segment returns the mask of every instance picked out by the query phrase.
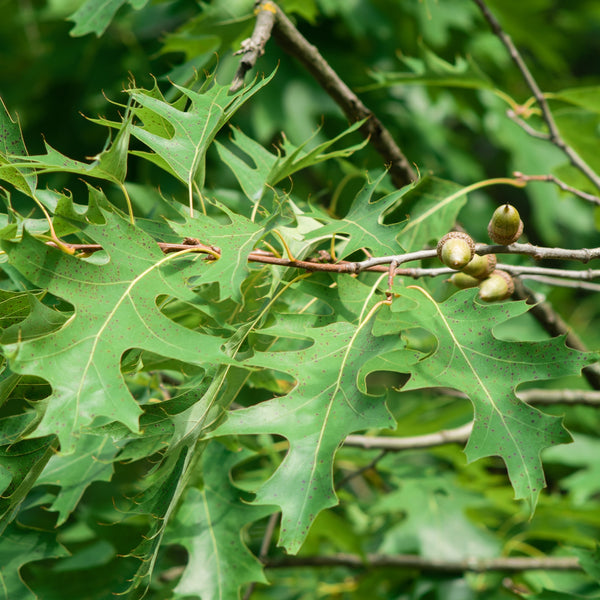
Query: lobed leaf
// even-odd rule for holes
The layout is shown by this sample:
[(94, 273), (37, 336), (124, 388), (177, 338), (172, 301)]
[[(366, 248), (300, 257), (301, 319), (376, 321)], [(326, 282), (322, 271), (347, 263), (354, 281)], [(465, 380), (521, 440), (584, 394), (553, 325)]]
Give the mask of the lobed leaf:
[(423, 327), (437, 338), (437, 348), (412, 365), (405, 364), (403, 355), (395, 355), (386, 360), (390, 369), (412, 373), (404, 389), (411, 390), (429, 387), (449, 387), (466, 393), (474, 405), (474, 426), (465, 451), (469, 462), (488, 456), (503, 457), (517, 499), (526, 499), (532, 511), (535, 507), (539, 494), (545, 483), (540, 454), (544, 448), (571, 441), (560, 417), (547, 415), (519, 400), (515, 394), (515, 387), (521, 383), (579, 373), (583, 367), (598, 359), (594, 356), (567, 348), (562, 337), (540, 342), (511, 342), (498, 339), (493, 335), (494, 327), (527, 311), (526, 303), (518, 302), (482, 305), (474, 299), (474, 290), (461, 290), (439, 305), (422, 287), (410, 287), (402, 290), (399, 298), (392, 304), (390, 320), (375, 330), (381, 333)]
[(20, 567), (32, 561), (69, 556), (67, 550), (57, 542), (53, 534), (11, 524), (3, 533), (0, 539), (0, 600), (33, 600), (37, 598), (25, 584), (20, 575)]
[[(58, 434), (63, 452), (72, 451), (82, 428), (103, 417), (122, 423), (136, 432), (141, 409), (128, 391), (120, 371), (121, 358), (126, 349), (139, 348), (205, 367), (232, 362), (222, 349), (223, 339), (189, 330), (175, 323), (162, 314), (156, 303), (158, 297), (165, 294), (194, 302), (198, 299), (188, 283), (192, 276), (201, 281), (202, 263), (182, 253), (164, 255), (149, 236), (114, 212), (103, 210), (105, 224), (89, 223), (84, 225), (85, 234), (102, 245), (110, 260), (104, 264), (97, 264), (65, 254), (25, 234), (21, 243), (2, 242), (11, 263), (28, 280), (71, 303), (76, 310), (62, 328), (52, 333), (29, 339), (26, 329), (20, 340), (3, 346), (14, 372), (34, 375), (47, 379), (54, 389), (35, 435)], [(217, 263), (227, 271), (232, 258), (224, 256)]]
[(274, 507), (252, 505), (244, 502), (240, 491), (231, 483), (230, 470), (249, 456), (250, 451), (233, 453), (214, 440), (206, 447), (202, 459), (203, 484), (201, 488), (192, 486), (187, 491), (165, 536), (165, 544), (181, 544), (188, 551), (188, 563), (174, 591), (174, 599), (196, 596), (206, 600), (237, 598), (239, 588), (251, 582), (267, 583), (260, 564), (241, 540), (242, 532), (249, 522), (257, 520), (271, 513)]
[[(392, 427), (394, 422), (382, 398), (367, 394), (364, 385), (364, 363), (371, 358), (390, 351), (399, 345), (399, 337), (373, 337), (369, 322), (354, 323), (340, 322), (314, 328), (314, 316), (289, 314), (279, 315), (275, 326), (260, 330), (261, 334), (283, 338), (309, 338), (311, 346), (297, 351), (261, 352), (245, 362), (248, 366), (269, 368), (290, 374), (297, 382), (288, 394), (231, 413), (226, 421), (213, 435), (270, 433), (284, 436), (289, 442), (289, 450), (281, 465), (268, 481), (257, 490), (256, 500), (257, 504), (279, 505), (283, 511), (279, 543), (290, 553), (297, 553), (319, 511), (337, 504), (332, 479), (333, 457), (339, 445), (350, 432), (373, 427)], [(368, 304), (368, 286), (361, 286), (364, 306)]]
[(103, 34), (113, 19), (119, 8), (127, 3), (131, 5), (134, 9), (138, 10), (144, 7), (148, 0), (102, 0), (101, 2), (97, 0), (87, 0), (68, 18), (76, 24), (71, 30), (70, 34), (73, 36), (82, 36), (90, 33), (94, 33), (99, 37)]
[(229, 95), (227, 86), (221, 85), (209, 79), (199, 92), (180, 86), (175, 86), (183, 99), (189, 103), (187, 110), (180, 99), (173, 103), (168, 103), (157, 90), (129, 89), (128, 93), (135, 102), (132, 112), (142, 120), (142, 124), (132, 126), (132, 134), (150, 148), (154, 153), (135, 151), (131, 152), (152, 161), (173, 175), (186, 185), (192, 194), (196, 185), (198, 190), (203, 188), (205, 176), (205, 155), (216, 134), (233, 115), (240, 106), (271, 80), (275, 72), (267, 77), (244, 88), (234, 95)]

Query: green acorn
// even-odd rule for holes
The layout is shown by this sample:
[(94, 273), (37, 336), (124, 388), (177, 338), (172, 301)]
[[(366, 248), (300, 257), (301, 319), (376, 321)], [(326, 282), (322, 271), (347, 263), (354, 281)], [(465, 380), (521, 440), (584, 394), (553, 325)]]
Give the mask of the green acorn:
[(486, 255), (475, 255), (472, 259), (461, 271), (466, 274), (474, 278), (483, 279), (493, 272), (497, 263), (496, 255), (492, 254), (488, 254)]
[(437, 253), (440, 260), (447, 266), (453, 269), (460, 270), (470, 262), (474, 255), (475, 245), (472, 239), (468, 234), (461, 232), (450, 232), (441, 238), (437, 245)]
[(464, 289), (476, 287), (480, 284), (480, 280), (474, 277), (463, 272), (457, 272), (451, 276), (449, 281), (459, 289)]
[(495, 242), (502, 245), (508, 245), (517, 241), (523, 232), (523, 223), (516, 208), (510, 204), (506, 204), (497, 208), (494, 212), (488, 225), (488, 233), (491, 239)]
[(503, 300), (511, 296), (514, 291), (514, 284), (511, 276), (504, 271), (499, 270), (495, 270), (490, 276), (481, 282), (479, 292), (479, 296), (483, 301), (490, 302)]

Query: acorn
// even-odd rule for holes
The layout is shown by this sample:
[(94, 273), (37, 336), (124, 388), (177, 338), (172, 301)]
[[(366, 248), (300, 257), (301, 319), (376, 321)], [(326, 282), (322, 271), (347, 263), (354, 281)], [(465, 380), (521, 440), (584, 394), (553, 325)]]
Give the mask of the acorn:
[(466, 274), (467, 274), (474, 278), (483, 279), (493, 272), (497, 263), (496, 255), (492, 254), (485, 255), (475, 255), (472, 259), (461, 271)]
[(514, 284), (511, 276), (504, 271), (499, 270), (495, 270), (490, 276), (481, 282), (479, 292), (479, 296), (483, 301), (490, 302), (503, 300), (511, 296), (514, 291)]
[(440, 260), (447, 266), (453, 269), (460, 270), (470, 262), (474, 255), (475, 245), (472, 239), (468, 234), (461, 232), (450, 232), (442, 237), (437, 244), (437, 253)]
[(488, 225), (488, 233), (491, 239), (495, 242), (502, 245), (508, 245), (517, 241), (523, 232), (523, 223), (516, 208), (510, 204), (506, 204), (497, 208), (494, 212)]
[(474, 277), (463, 272), (457, 272), (451, 276), (449, 281), (459, 289), (465, 289), (469, 288), (476, 287), (480, 284), (480, 280)]

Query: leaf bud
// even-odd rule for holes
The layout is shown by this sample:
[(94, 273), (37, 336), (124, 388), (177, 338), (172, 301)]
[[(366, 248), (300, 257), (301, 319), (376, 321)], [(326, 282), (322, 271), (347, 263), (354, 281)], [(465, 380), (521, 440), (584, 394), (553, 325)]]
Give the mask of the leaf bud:
[(507, 245), (517, 241), (523, 232), (523, 223), (516, 208), (510, 204), (506, 204), (497, 208), (494, 212), (488, 225), (488, 233), (491, 239), (498, 244)]
[(458, 288), (461, 289), (465, 289), (469, 288), (476, 287), (480, 284), (480, 281), (474, 277), (463, 272), (458, 272), (451, 275), (450, 282)]
[(477, 279), (483, 279), (493, 272), (497, 263), (496, 255), (492, 254), (488, 254), (486, 255), (475, 255), (472, 259), (461, 271)]
[(471, 261), (474, 255), (475, 246), (473, 241), (468, 234), (461, 232), (450, 232), (441, 238), (437, 245), (437, 253), (440, 260), (447, 266), (453, 269), (460, 270)]
[(503, 300), (511, 296), (514, 291), (514, 284), (511, 276), (504, 271), (499, 270), (495, 270), (490, 276), (481, 282), (479, 292), (479, 296), (483, 301), (490, 302)]

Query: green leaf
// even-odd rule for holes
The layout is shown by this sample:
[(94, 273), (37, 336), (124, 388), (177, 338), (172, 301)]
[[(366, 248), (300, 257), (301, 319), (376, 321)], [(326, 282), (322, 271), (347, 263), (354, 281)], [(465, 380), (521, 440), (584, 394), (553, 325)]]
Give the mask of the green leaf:
[(597, 357), (566, 348), (563, 337), (540, 342), (510, 342), (497, 339), (492, 332), (497, 325), (526, 312), (527, 304), (519, 302), (483, 305), (474, 300), (475, 290), (466, 290), (456, 293), (440, 305), (421, 287), (410, 287), (402, 290), (392, 305), (390, 320), (378, 331), (389, 332), (422, 327), (437, 337), (437, 348), (430, 355), (425, 355), (414, 365), (403, 364), (403, 355), (389, 358), (390, 369), (413, 373), (404, 390), (434, 387), (449, 387), (466, 393), (474, 405), (474, 427), (465, 450), (469, 462), (488, 456), (503, 457), (517, 499), (526, 499), (532, 511), (535, 507), (539, 494), (545, 483), (540, 454), (544, 448), (571, 441), (570, 436), (563, 427), (561, 418), (544, 414), (519, 400), (515, 394), (515, 387), (523, 382), (576, 374), (586, 365), (596, 361)]
[[(311, 347), (297, 351), (266, 352), (257, 354), (245, 363), (252, 366), (270, 368), (290, 374), (297, 382), (288, 394), (230, 414), (227, 421), (217, 429), (215, 435), (273, 433), (284, 436), (289, 442), (289, 452), (273, 476), (257, 491), (256, 500), (257, 504), (278, 505), (282, 508), (282, 522), (279, 543), (290, 553), (298, 552), (311, 524), (321, 510), (336, 504), (332, 478), (333, 457), (340, 443), (351, 432), (372, 427), (392, 427), (394, 422), (382, 398), (366, 394), (364, 383), (364, 363), (370, 358), (389, 351), (400, 343), (397, 336), (376, 338), (370, 334), (370, 322), (353, 323), (341, 322), (313, 329), (314, 319), (309, 316), (288, 314), (279, 316), (275, 326), (260, 330), (261, 334), (286, 338), (310, 338)], [(364, 306), (368, 305), (368, 287), (363, 285), (362, 294)]]
[(600, 583), (600, 548), (596, 543), (596, 546), (593, 550), (573, 549), (574, 554), (578, 557), (582, 567), (586, 573), (590, 575), (596, 582)]
[(402, 512), (406, 517), (392, 525), (385, 531), (380, 551), (387, 554), (410, 553), (416, 552), (421, 556), (439, 560), (456, 560), (467, 559), (474, 556), (491, 558), (498, 555), (501, 550), (500, 542), (488, 531), (470, 521), (467, 516), (467, 511), (472, 508), (488, 506), (485, 497), (466, 490), (458, 485), (454, 474), (433, 474), (430, 469), (424, 470), (419, 477), (412, 473), (404, 473), (402, 467), (396, 467), (392, 472), (398, 480), (398, 488), (388, 491), (373, 508), (374, 515), (390, 513), (395, 514)]
[(84, 435), (79, 438), (74, 453), (70, 455), (57, 454), (52, 457), (37, 481), (37, 485), (50, 484), (61, 488), (55, 500), (48, 509), (59, 513), (56, 525), (62, 525), (77, 505), (87, 487), (96, 481), (110, 481), (113, 473), (113, 460), (119, 448), (109, 436)]
[(241, 152), (245, 159), (240, 158), (239, 153), (234, 153), (225, 146), (216, 141), (216, 147), (222, 160), (229, 166), (247, 197), (254, 202), (258, 202), (266, 190), (295, 173), (305, 168), (333, 158), (346, 158), (366, 145), (366, 141), (338, 150), (326, 151), (344, 137), (358, 129), (364, 122), (360, 121), (353, 124), (340, 134), (308, 150), (306, 148), (316, 133), (298, 147), (293, 144), (284, 136), (277, 154), (273, 154), (239, 130), (234, 129), (231, 140), (236, 147)]
[(27, 316), (21, 321), (13, 324), (6, 328), (2, 335), (1, 340), (3, 344), (12, 343), (49, 334), (59, 329), (70, 316), (57, 310), (44, 305), (34, 294), (23, 294), (27, 309)]
[(600, 142), (600, 134), (598, 133), (600, 126), (600, 112), (593, 113), (579, 108), (566, 108), (554, 112), (555, 121), (566, 143), (574, 150), (578, 153), (581, 158), (587, 162), (590, 167), (600, 174), (600, 158), (598, 154), (598, 145)]
[(22, 321), (29, 313), (31, 309), (30, 302), (30, 294), (23, 292), (13, 292), (5, 290), (0, 290), (0, 330), (5, 329)]
[(144, 124), (132, 126), (132, 134), (154, 151), (155, 155), (147, 152), (133, 151), (132, 153), (150, 160), (176, 177), (188, 187), (190, 197), (196, 190), (195, 185), (200, 191), (204, 185), (205, 173), (205, 155), (216, 134), (238, 109), (245, 102), (271, 80), (275, 72), (271, 75), (244, 88), (234, 95), (228, 95), (228, 87), (215, 82), (214, 77), (210, 77), (199, 92), (180, 86), (174, 86), (189, 104), (186, 111), (180, 100), (170, 104), (161, 97), (156, 88), (152, 92), (136, 88), (128, 90), (129, 95), (135, 102), (132, 112), (141, 119)]
[(174, 590), (176, 600), (196, 595), (204, 600), (238, 598), (238, 588), (251, 582), (267, 583), (260, 563), (249, 551), (240, 538), (247, 524), (271, 513), (274, 507), (252, 505), (245, 502), (239, 490), (231, 483), (230, 470), (251, 455), (249, 451), (232, 453), (219, 443), (215, 441), (210, 443), (204, 452), (202, 460), (203, 488), (189, 487), (175, 516), (168, 529), (164, 540), (166, 544), (181, 544), (188, 551), (188, 561), (182, 576)]
[[(86, 163), (67, 157), (44, 141), (46, 154), (29, 156), (24, 153), (20, 155), (10, 155), (11, 170), (17, 170), (23, 178), (28, 178), (30, 185), (27, 190), (8, 177), (6, 178), (13, 183), (22, 191), (31, 196), (34, 196), (33, 177), (30, 173), (39, 174), (60, 172), (77, 174), (97, 178), (119, 184), (124, 182), (127, 171), (127, 158), (129, 143), (131, 120), (131, 115), (128, 113), (123, 122), (113, 141), (108, 143), (108, 147), (97, 155), (91, 163)], [(0, 170), (0, 176), (5, 176), (4, 169)], [(52, 194), (47, 192), (46, 196)]]
[(193, 218), (185, 217), (185, 223), (171, 223), (172, 229), (183, 238), (190, 237), (198, 239), (205, 244), (219, 248), (221, 253), (221, 259), (207, 263), (203, 272), (202, 283), (218, 282), (219, 286), (221, 299), (232, 298), (238, 302), (242, 301), (240, 287), (249, 272), (248, 263), (248, 254), (253, 250), (260, 239), (264, 234), (263, 228), (244, 217), (231, 212), (224, 205), (219, 205), (220, 209), (228, 219), (229, 223), (224, 223), (200, 214)]
[(579, 468), (578, 470), (563, 478), (561, 482), (561, 487), (569, 491), (575, 505), (583, 505), (600, 492), (600, 440), (580, 434), (573, 434), (574, 443), (564, 447), (559, 447), (550, 449), (544, 453), (545, 462), (550, 462)]
[(0, 464), (2, 479), (6, 480), (6, 474), (10, 474), (10, 484), (3, 489), (0, 501), (0, 531), (4, 530), (14, 517), (17, 508), (29, 492), (41, 472), (56, 449), (56, 445), (53, 437), (48, 436), (29, 440), (23, 440), (8, 446), (0, 447)]
[(453, 227), (459, 212), (466, 202), (467, 198), (466, 194), (461, 193), (462, 188), (455, 183), (432, 176), (425, 176), (417, 181), (403, 195), (399, 205), (389, 216), (390, 222), (397, 213), (405, 222), (398, 225), (399, 231), (397, 238), (402, 247), (408, 252), (416, 251), (421, 249), (428, 244), (439, 239)]
[(367, 86), (367, 89), (397, 85), (417, 84), (446, 87), (457, 87), (475, 89), (491, 89), (493, 86), (489, 78), (478, 66), (471, 57), (463, 58), (458, 56), (454, 64), (447, 62), (421, 43), (420, 45), (421, 53), (421, 58), (399, 56), (400, 60), (404, 63), (408, 70), (404, 72), (393, 72), (375, 71), (370, 74), (377, 83), (376, 85)]
[(14, 524), (8, 526), (0, 538), (0, 598), (4, 600), (34, 600), (38, 598), (26, 586), (20, 576), (20, 568), (26, 564), (43, 559), (64, 557), (69, 555), (65, 548), (57, 542), (54, 535), (46, 532), (27, 529)]
[(0, 109), (0, 178), (11, 183), (18, 189), (28, 194), (33, 193), (37, 186), (37, 178), (34, 172), (30, 170), (20, 170), (10, 165), (15, 162), (14, 156), (27, 156), (27, 152), (19, 123), (12, 119), (4, 103), (0, 97), (0, 102), (2, 102), (2, 109)]
[[(402, 250), (397, 241), (399, 230), (398, 225), (383, 225), (383, 218), (415, 184), (411, 184), (401, 189), (388, 194), (374, 201), (372, 199), (378, 187), (387, 173), (383, 172), (374, 179), (367, 181), (355, 198), (349, 211), (345, 218), (331, 221), (320, 228), (307, 233), (306, 239), (324, 238), (341, 235), (349, 238), (341, 245), (338, 258), (343, 258), (363, 248), (367, 248), (376, 256), (383, 256), (400, 254)], [(316, 218), (322, 216), (314, 214)]]
[[(102, 210), (106, 224), (87, 223), (84, 227), (86, 235), (102, 245), (109, 258), (106, 264), (97, 264), (65, 254), (25, 234), (21, 243), (3, 243), (12, 265), (31, 282), (70, 302), (76, 311), (64, 326), (53, 334), (5, 345), (4, 350), (15, 372), (43, 377), (53, 386), (53, 393), (36, 435), (55, 433), (59, 436), (63, 453), (73, 450), (80, 430), (102, 416), (122, 423), (136, 432), (141, 410), (126, 387), (120, 372), (121, 355), (129, 348), (139, 348), (202, 366), (218, 363), (225, 364), (231, 361), (221, 349), (223, 340), (192, 331), (176, 324), (163, 315), (156, 304), (157, 297), (166, 294), (193, 302), (198, 299), (188, 283), (191, 276), (201, 279), (202, 265), (196, 260), (180, 253), (164, 255), (150, 237), (115, 213)], [(227, 270), (229, 258), (223, 256), (219, 262)]]
[(600, 86), (584, 86), (580, 87), (567, 89), (555, 93), (547, 94), (549, 98), (563, 101), (583, 108), (591, 112), (600, 113)]
[(134, 9), (138, 10), (144, 7), (148, 0), (86, 0), (78, 10), (68, 18), (76, 24), (71, 30), (70, 35), (75, 36), (82, 36), (90, 33), (94, 33), (99, 37), (104, 33), (106, 29), (110, 24), (119, 8), (126, 3), (130, 4)]

